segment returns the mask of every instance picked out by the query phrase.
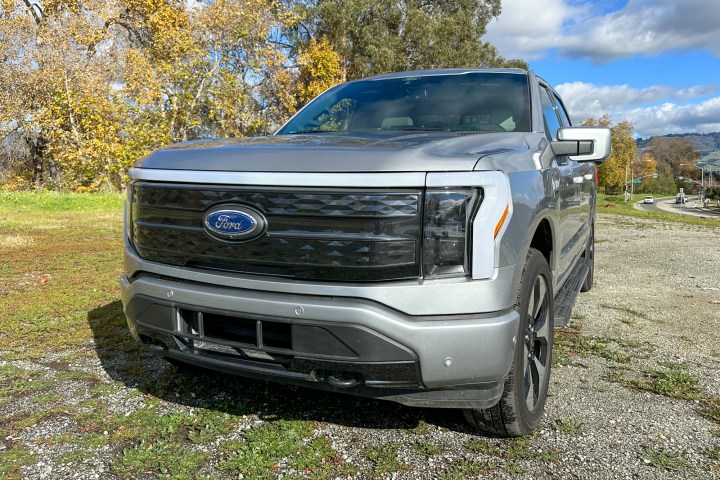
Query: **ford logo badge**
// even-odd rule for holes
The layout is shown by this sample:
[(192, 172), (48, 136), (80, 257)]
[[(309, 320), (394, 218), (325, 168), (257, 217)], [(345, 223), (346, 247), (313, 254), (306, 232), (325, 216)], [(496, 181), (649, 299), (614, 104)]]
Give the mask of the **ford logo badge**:
[(250, 240), (259, 236), (265, 231), (267, 223), (263, 215), (258, 211), (252, 208), (238, 205), (220, 205), (209, 210), (204, 217), (204, 225), (206, 230), (210, 235), (220, 239), (237, 241), (242, 240)]

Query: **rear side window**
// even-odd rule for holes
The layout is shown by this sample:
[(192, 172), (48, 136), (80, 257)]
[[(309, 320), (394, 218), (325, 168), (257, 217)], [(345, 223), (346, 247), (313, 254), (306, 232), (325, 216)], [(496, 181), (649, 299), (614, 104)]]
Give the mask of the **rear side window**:
[(562, 102), (557, 95), (553, 95), (557, 109), (560, 115), (562, 123), (564, 127), (568, 127), (572, 126), (572, 122), (571, 122), (568, 114), (564, 107)]
[(553, 140), (557, 140), (557, 131), (562, 125), (556, 109), (546, 88), (540, 87), (540, 94), (544, 118), (547, 132)]

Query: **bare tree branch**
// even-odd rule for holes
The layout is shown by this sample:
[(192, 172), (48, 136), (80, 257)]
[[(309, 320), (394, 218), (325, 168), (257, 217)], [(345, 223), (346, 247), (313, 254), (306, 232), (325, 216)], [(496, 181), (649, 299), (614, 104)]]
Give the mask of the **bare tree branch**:
[(36, 23), (36, 24), (40, 25), (42, 21), (43, 12), (39, 4), (35, 3), (31, 3), (30, 0), (23, 0), (25, 5), (32, 15)]

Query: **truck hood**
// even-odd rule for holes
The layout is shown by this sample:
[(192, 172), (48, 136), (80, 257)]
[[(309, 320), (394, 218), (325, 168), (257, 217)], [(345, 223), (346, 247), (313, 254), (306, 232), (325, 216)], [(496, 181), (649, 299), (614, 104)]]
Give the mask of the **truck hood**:
[(158, 150), (136, 162), (135, 167), (149, 169), (211, 171), (263, 172), (388, 172), (431, 171), (472, 171), (483, 156), (506, 152), (528, 151), (529, 146), (525, 136), (533, 134), (511, 132), (462, 135), (450, 132), (374, 132), (366, 134), (345, 134), (339, 133), (296, 135), (282, 135), (248, 138), (204, 140), (174, 144)]

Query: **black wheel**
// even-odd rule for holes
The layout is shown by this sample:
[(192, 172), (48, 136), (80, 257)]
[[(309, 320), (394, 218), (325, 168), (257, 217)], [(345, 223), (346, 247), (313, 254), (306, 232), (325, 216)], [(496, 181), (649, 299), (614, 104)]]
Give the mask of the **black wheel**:
[(515, 437), (526, 435), (532, 432), (538, 425), (543, 412), (547, 394), (551, 365), (553, 338), (553, 300), (552, 277), (545, 257), (538, 251), (531, 248), (525, 262), (517, 301), (514, 308), (520, 315), (518, 335), (516, 339), (513, 364), (505, 381), (503, 394), (498, 404), (488, 409), (473, 409), (465, 410), (465, 416), (469, 423), (485, 431), (502, 436)]
[(584, 282), (581, 287), (580, 292), (587, 292), (592, 288), (594, 279), (594, 227), (591, 227), (591, 229), (588, 241), (584, 255), (584, 257), (590, 261), (590, 269)]

